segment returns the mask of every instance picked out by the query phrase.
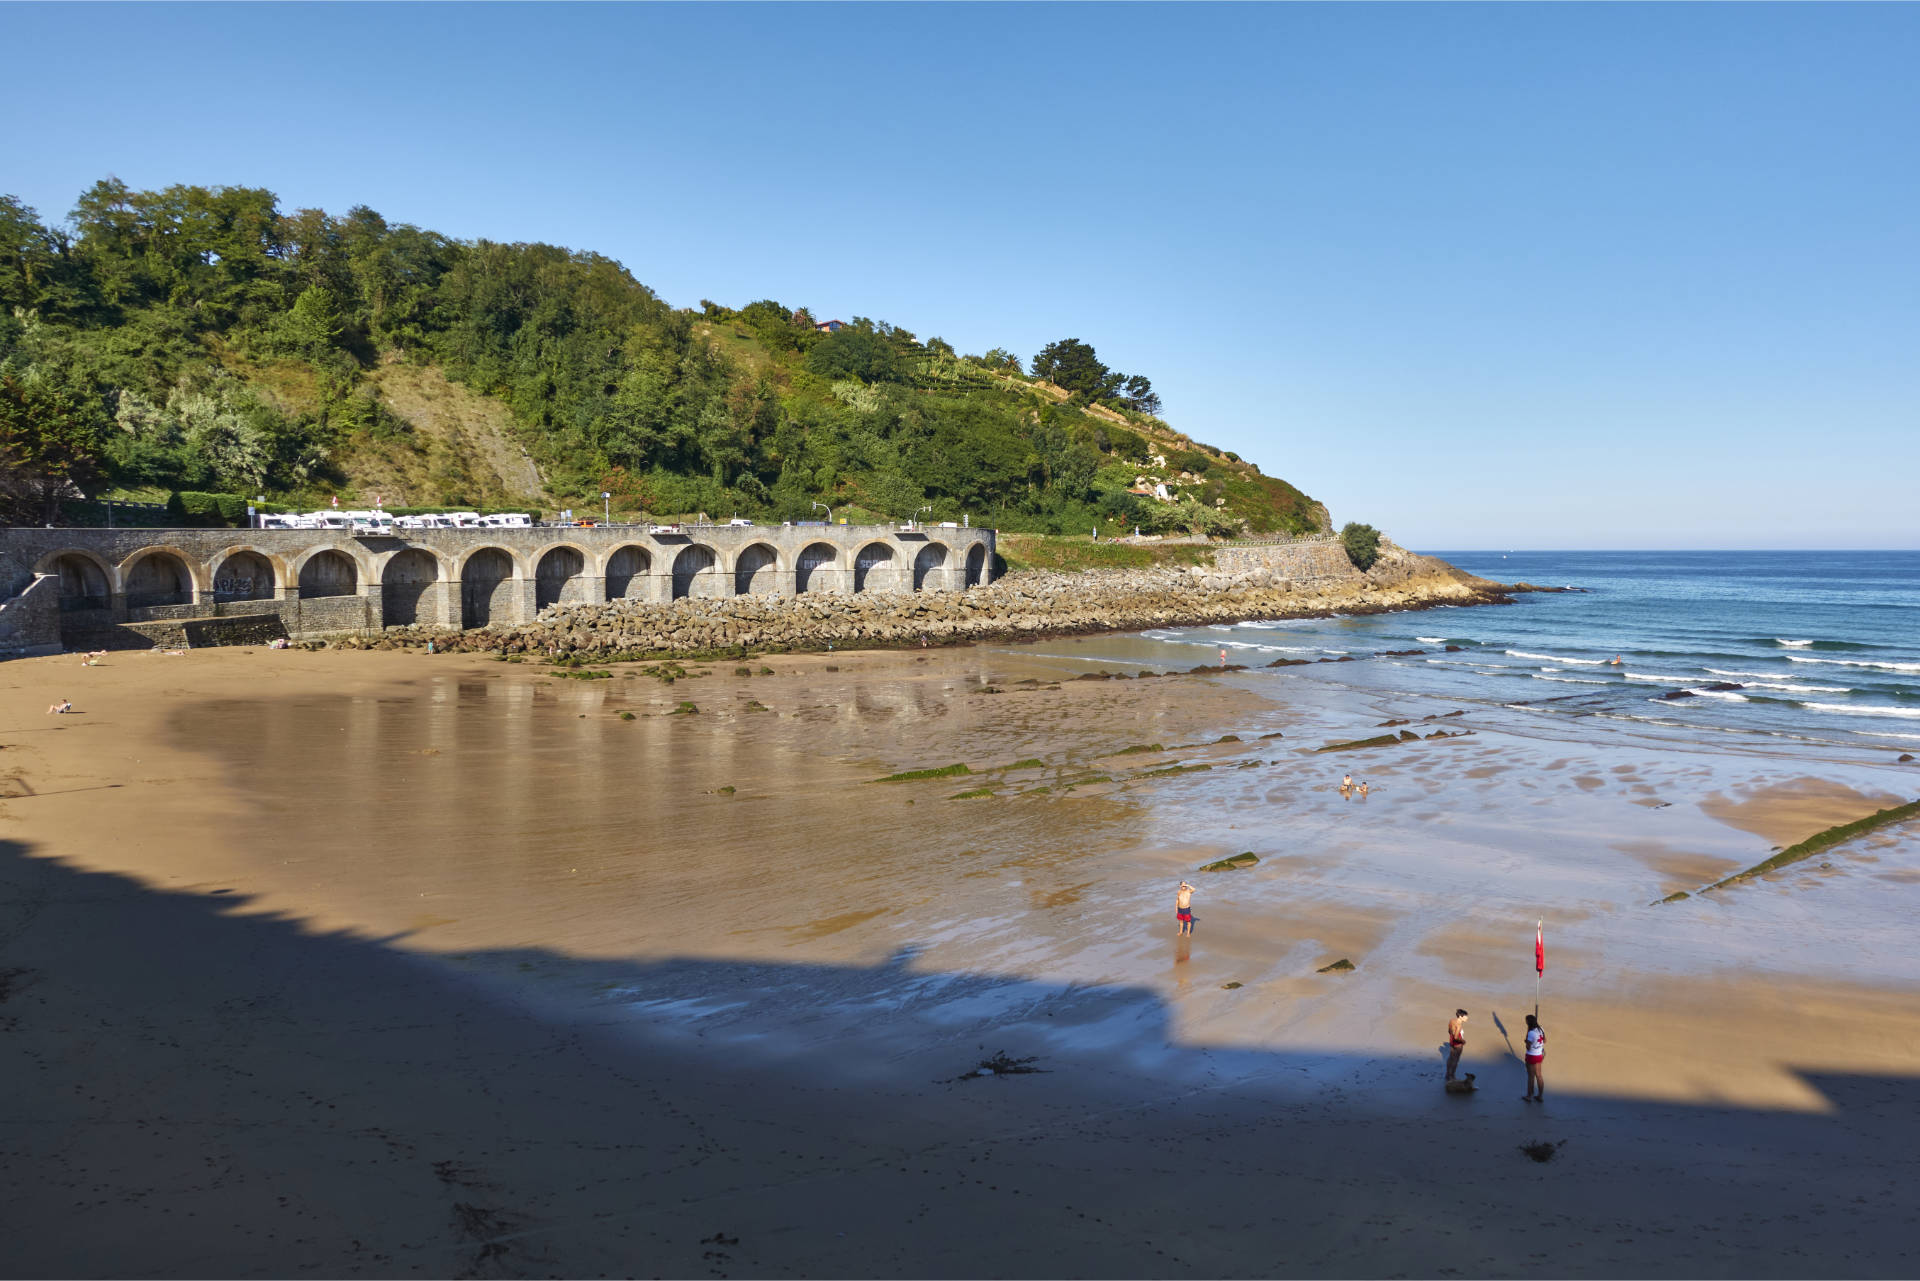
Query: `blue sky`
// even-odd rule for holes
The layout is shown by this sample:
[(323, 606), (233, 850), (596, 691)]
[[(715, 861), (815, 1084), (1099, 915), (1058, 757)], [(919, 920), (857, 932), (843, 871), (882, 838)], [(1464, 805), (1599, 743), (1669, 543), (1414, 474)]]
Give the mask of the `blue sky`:
[(0, 188), (57, 217), (95, 179), (269, 186), (287, 209), (360, 205), (456, 236), (555, 242), (614, 255), (675, 306), (772, 298), (831, 316), (872, 315), (974, 351), (1002, 345), (1026, 356), (1061, 336), (1092, 341), (1110, 366), (1151, 376), (1176, 426), (1290, 479), (1333, 509), (1423, 547), (1920, 547), (1920, 243), (1920, 6), (989, 5), (907, 6), (7, 6), (13, 128), (0, 137)]

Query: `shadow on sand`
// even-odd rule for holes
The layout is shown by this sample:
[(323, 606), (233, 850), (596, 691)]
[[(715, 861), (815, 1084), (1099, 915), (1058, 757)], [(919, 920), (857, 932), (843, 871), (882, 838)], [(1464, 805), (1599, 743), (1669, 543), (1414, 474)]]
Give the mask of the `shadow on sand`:
[[(871, 970), (702, 960), (646, 965), (507, 951), (447, 963), (257, 913), (239, 895), (156, 892), (120, 876), (81, 872), (0, 841), (0, 1227), (6, 1275), (848, 1275), (1807, 1274), (1908, 1273), (1916, 1081), (1866, 1076), (1808, 1078), (1833, 1106), (1824, 1116), (1585, 1097), (1525, 1110), (1502, 1087), (1469, 1099), (1441, 1095), (1432, 1058), (1289, 1054), (1180, 1045), (1151, 993), (916, 972), (910, 954)], [(1043, 1056), (1044, 1075), (954, 1080), (993, 1052)], [(1519, 1144), (1565, 1140), (1552, 1164), (1527, 1161)]]

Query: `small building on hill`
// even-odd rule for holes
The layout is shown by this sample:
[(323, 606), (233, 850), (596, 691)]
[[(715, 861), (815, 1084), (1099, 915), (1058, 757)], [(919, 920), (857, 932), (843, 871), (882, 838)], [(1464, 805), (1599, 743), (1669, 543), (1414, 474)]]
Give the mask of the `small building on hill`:
[(817, 331), (827, 333), (836, 333), (846, 327), (845, 322), (835, 319), (816, 323), (815, 327)]

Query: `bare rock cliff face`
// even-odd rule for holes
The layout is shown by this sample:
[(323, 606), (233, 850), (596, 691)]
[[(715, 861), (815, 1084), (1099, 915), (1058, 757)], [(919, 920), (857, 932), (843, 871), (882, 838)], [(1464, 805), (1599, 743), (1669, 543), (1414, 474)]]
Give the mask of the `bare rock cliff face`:
[(1211, 568), (1013, 573), (985, 587), (955, 593), (753, 596), (653, 604), (626, 601), (549, 607), (535, 622), (455, 633), (418, 627), (337, 642), (348, 647), (389, 647), (436, 644), (440, 649), (540, 654), (623, 655), (708, 653), (742, 649), (775, 652), (997, 641), (1238, 621), (1424, 608), (1440, 605), (1509, 603), (1508, 588), (1464, 573), (1444, 562), (1383, 543), (1380, 559), (1366, 574), (1354, 568), (1336, 545), (1319, 545), (1338, 554), (1293, 558), (1295, 548), (1231, 549), (1277, 553)]

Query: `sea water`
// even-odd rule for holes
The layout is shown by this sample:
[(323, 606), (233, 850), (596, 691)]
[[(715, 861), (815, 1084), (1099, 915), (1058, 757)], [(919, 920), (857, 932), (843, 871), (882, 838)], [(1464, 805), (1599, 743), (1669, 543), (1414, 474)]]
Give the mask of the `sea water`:
[(1230, 661), (1261, 669), (1276, 659), (1367, 658), (1369, 662), (1284, 668), (1276, 674), (1381, 694), (1429, 695), (1546, 726), (1552, 719), (1577, 720), (1581, 737), (1616, 730), (1668, 739), (1715, 735), (1719, 746), (1783, 748), (1795, 743), (1828, 754), (1856, 749), (1920, 750), (1920, 551), (1751, 552), (1532, 552), (1440, 551), (1434, 554), (1487, 579), (1579, 589), (1518, 597), (1516, 604), (1148, 631), (1115, 651), (1113, 660), (1170, 669), (1215, 663), (1224, 648)]

